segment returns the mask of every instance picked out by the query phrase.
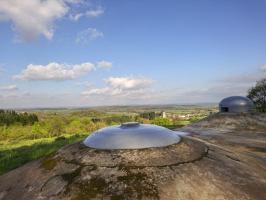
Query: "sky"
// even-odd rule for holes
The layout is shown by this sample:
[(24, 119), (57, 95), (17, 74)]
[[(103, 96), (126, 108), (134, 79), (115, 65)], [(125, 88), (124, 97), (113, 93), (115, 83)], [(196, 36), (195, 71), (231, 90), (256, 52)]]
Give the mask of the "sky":
[(0, 108), (64, 107), (77, 107), (111, 105), (178, 104), (216, 103), (225, 97), (233, 95), (246, 95), (249, 88), (255, 85), (256, 81), (266, 77), (266, 0), (260, 0), (122, 0), (0, 0)]

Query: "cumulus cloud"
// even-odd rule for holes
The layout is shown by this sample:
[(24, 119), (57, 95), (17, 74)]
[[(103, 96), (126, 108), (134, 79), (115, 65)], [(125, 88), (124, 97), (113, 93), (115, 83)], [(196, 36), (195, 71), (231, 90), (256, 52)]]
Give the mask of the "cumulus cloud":
[(102, 88), (91, 88), (83, 92), (82, 95), (88, 96), (93, 95), (113, 96), (117, 96), (132, 97), (142, 94), (144, 94), (151, 86), (154, 81), (150, 79), (142, 77), (111, 77), (107, 79), (106, 78), (105, 82), (107, 86)]
[(118, 88), (124, 90), (136, 90), (146, 88), (150, 86), (153, 81), (149, 79), (145, 78), (124, 77), (111, 77), (105, 80), (107, 84), (111, 86), (113, 88)]
[(84, 13), (75, 13), (77, 14), (72, 14), (68, 17), (73, 21), (78, 21), (83, 15), (84, 17)]
[(68, 12), (70, 8), (69, 9), (68, 3), (78, 3), (78, 1), (58, 0), (9, 0), (7, 1), (0, 1), (0, 20), (5, 21), (11, 21), (13, 30), (17, 33), (19, 39), (27, 41), (31, 41), (35, 39), (41, 35), (48, 39), (52, 39), (54, 32), (54, 24), (55, 20), (61, 18)]
[(100, 68), (108, 69), (112, 68), (112, 63), (108, 61), (103, 60), (98, 62), (97, 61), (97, 66)]
[(18, 87), (15, 85), (6, 85), (4, 86), (0, 86), (0, 91), (14, 91), (18, 90)]
[(93, 18), (98, 17), (104, 14), (104, 9), (102, 7), (98, 7), (94, 9), (90, 9), (84, 12), (76, 13), (77, 14), (72, 14), (70, 15), (70, 19), (74, 21), (78, 21), (80, 18), (84, 17), (88, 17)]
[(74, 79), (95, 69), (95, 64), (89, 62), (78, 64), (72, 65), (62, 64), (54, 62), (53, 62), (46, 65), (38, 65), (30, 64), (19, 74), (14, 76), (13, 78), (17, 80), (69, 80)]
[[(61, 19), (68, 14), (69, 18), (75, 21), (79, 20), (82, 17), (89, 17), (94, 18), (99, 16), (104, 13), (104, 9), (100, 6), (92, 9), (93, 5), (85, 1), (81, 0), (5, 0), (7, 1), (2, 0), (0, 3), (0, 21), (6, 22), (7, 21), (12, 23), (12, 29), (16, 32), (16, 41), (32, 41), (39, 37), (39, 36), (43, 36), (48, 39), (51, 40), (53, 37), (55, 29), (54, 27), (55, 21)], [(78, 10), (74, 12), (74, 7), (78, 7)], [(80, 13), (80, 9), (85, 10)]]
[(76, 43), (85, 44), (87, 44), (92, 41), (103, 37), (104, 36), (103, 32), (99, 31), (95, 28), (89, 28), (87, 29), (82, 31), (78, 33), (76, 39)]
[(85, 16), (90, 17), (97, 17), (103, 14), (104, 14), (104, 9), (101, 7), (97, 7), (99, 8), (89, 10), (85, 12)]

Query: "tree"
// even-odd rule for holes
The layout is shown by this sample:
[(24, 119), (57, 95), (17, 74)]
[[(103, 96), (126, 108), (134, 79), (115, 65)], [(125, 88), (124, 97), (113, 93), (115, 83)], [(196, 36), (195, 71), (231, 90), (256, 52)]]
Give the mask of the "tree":
[(154, 120), (156, 116), (156, 113), (154, 112), (143, 112), (145, 113), (141, 113), (140, 116), (140, 117), (151, 120)]
[(0, 125), (5, 125), (9, 126), (9, 125), (17, 123), (21, 123), (24, 126), (29, 124), (31, 125), (38, 121), (38, 118), (36, 114), (29, 114), (25, 112), (26, 113), (16, 113), (15, 111), (11, 110), (0, 110)]
[(42, 134), (41, 129), (40, 123), (39, 122), (35, 122), (32, 126), (33, 139), (36, 139), (38, 136), (41, 137), (40, 135)]
[(57, 137), (61, 135), (64, 131), (64, 125), (62, 119), (58, 118), (59, 117), (54, 117), (51, 121), (49, 129), (49, 132), (50, 136), (55, 136)]
[(253, 87), (250, 89), (249, 89), (247, 97), (251, 99), (254, 103), (256, 107), (257, 111), (262, 112), (266, 112), (266, 78), (264, 78), (256, 83), (255, 87)]
[(152, 124), (155, 124), (161, 126), (167, 126), (172, 125), (172, 123), (169, 119), (160, 117), (155, 118), (152, 122)]

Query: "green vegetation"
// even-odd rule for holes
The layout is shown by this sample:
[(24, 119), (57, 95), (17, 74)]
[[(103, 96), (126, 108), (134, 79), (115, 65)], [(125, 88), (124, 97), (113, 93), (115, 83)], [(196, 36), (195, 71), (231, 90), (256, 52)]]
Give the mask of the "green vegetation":
[(74, 142), (79, 141), (86, 137), (85, 135), (77, 135), (67, 136), (67, 135), (62, 138), (57, 139), (56, 137), (50, 138), (46, 138), (31, 140), (27, 140), (11, 142), (1, 141), (0, 144), (0, 175), (6, 172), (22, 165), (28, 162), (41, 157), (46, 156), (56, 151), (60, 148), (66, 145)]
[(264, 78), (256, 83), (256, 86), (251, 88), (248, 92), (248, 96), (247, 97), (251, 99), (254, 103), (256, 107), (256, 110), (260, 112), (266, 112), (266, 78)]
[(154, 112), (144, 112), (140, 114), (140, 117), (151, 120), (155, 119), (156, 115), (156, 113)]
[[(107, 126), (119, 124), (130, 121), (137, 121), (141, 123), (149, 123), (167, 127), (172, 129), (183, 126), (207, 116), (211, 112), (215, 111), (215, 108), (205, 107), (182, 106), (178, 107), (177, 106), (161, 107), (142, 106), (128, 107), (99, 107), (97, 109), (53, 110), (41, 110), (13, 111), (0, 111), (0, 175), (22, 165), (29, 161), (48, 155), (56, 151), (63, 146), (69, 144), (82, 140), (96, 130)], [(167, 119), (161, 116), (162, 110), (168, 114)], [(53, 163), (47, 163), (47, 167), (51, 167)]]
[(10, 110), (4, 111), (6, 110), (0, 110), (0, 125), (6, 125), (8, 126), (12, 124), (18, 123), (23, 125), (32, 124), (38, 121), (38, 119), (37, 115), (33, 114), (29, 114), (26, 112), (21, 113), (17, 113), (14, 111)]

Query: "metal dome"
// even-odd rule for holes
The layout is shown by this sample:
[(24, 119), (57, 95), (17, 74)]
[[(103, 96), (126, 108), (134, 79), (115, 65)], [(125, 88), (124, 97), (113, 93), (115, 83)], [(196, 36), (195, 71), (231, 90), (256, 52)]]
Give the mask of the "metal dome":
[(225, 98), (219, 103), (219, 106), (220, 112), (224, 112), (239, 113), (244, 113), (253, 111), (254, 107), (254, 105), (252, 101), (249, 98), (241, 96), (233, 96)]
[(166, 128), (154, 125), (144, 124), (140, 124), (136, 122), (129, 122), (121, 125), (104, 128), (97, 131), (92, 134), (85, 139), (83, 143), (87, 146), (92, 148), (101, 149), (138, 149), (154, 147), (161, 147), (170, 145), (176, 143), (180, 142), (180, 137), (177, 133)]

